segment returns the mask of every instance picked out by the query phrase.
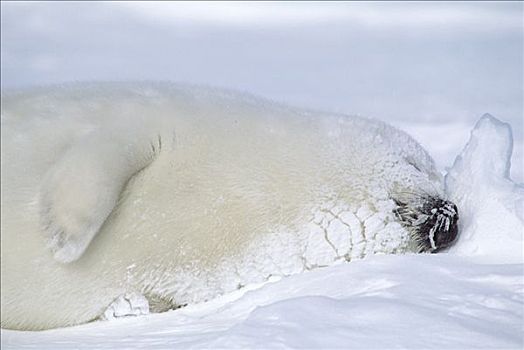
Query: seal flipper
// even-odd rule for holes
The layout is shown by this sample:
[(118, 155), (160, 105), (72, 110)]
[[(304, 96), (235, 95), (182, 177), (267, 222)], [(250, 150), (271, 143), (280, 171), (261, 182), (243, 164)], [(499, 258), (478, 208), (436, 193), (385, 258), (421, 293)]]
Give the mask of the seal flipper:
[(51, 168), (46, 174), (40, 190), (40, 214), (47, 243), (57, 261), (64, 263), (72, 262), (80, 258), (115, 207), (126, 184), (132, 176), (152, 162), (161, 147), (161, 139), (159, 135), (152, 136), (130, 132), (114, 132), (94, 131), (72, 145), (63, 156)]

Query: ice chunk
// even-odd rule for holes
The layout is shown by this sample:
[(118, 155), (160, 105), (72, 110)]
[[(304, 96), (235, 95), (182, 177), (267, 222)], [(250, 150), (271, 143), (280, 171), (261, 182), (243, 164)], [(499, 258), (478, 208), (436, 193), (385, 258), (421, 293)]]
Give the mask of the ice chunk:
[(449, 251), (460, 255), (483, 256), (490, 261), (503, 262), (523, 262), (523, 222), (524, 186), (514, 183), (509, 177), (513, 144), (511, 127), (486, 113), (477, 123), (471, 133), (470, 139), (462, 152), (456, 159), (453, 166), (445, 177), (446, 190), (450, 199), (456, 203), (459, 209), (459, 223), (460, 233), (457, 243)]

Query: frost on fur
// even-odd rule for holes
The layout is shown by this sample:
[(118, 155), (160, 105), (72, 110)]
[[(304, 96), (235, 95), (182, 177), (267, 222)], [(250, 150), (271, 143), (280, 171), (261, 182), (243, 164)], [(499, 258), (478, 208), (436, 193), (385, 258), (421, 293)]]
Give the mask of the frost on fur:
[(62, 158), (53, 165), (44, 178), (40, 193), (40, 213), (47, 244), (57, 261), (68, 263), (80, 258), (117, 204), (120, 194), (131, 177), (151, 162), (155, 154), (160, 151), (161, 143), (160, 136), (153, 142), (149, 142), (147, 138), (128, 133), (120, 133), (116, 135), (99, 132), (93, 132), (80, 141), (72, 145)]

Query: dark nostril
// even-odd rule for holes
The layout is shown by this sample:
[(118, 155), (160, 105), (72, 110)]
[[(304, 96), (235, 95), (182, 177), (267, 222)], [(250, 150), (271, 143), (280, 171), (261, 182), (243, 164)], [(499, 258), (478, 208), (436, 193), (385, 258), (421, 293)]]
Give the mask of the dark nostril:
[(443, 231), (438, 232), (436, 235), (436, 243), (437, 249), (434, 250), (434, 252), (438, 252), (452, 245), (452, 244), (456, 239), (458, 235), (458, 227), (455, 219), (451, 224), (449, 228), (449, 230)]
[(408, 226), (413, 232), (420, 251), (436, 253), (450, 246), (458, 235), (458, 227), (457, 222), (459, 218), (457, 207), (454, 203), (437, 197), (428, 196), (424, 198), (424, 201), (418, 202), (416, 206), (401, 201), (395, 200), (397, 207), (394, 212), (404, 226)]

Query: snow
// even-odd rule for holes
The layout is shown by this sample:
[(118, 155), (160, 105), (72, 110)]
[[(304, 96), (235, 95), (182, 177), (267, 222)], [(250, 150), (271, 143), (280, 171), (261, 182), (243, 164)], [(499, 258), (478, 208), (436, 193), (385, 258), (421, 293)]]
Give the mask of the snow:
[(512, 134), (510, 125), (502, 122), (486, 113), (477, 123), (471, 134), (470, 140), (449, 171), (446, 177), (446, 184), (450, 197), (462, 211), (463, 218), (460, 222), (461, 237), (451, 250), (456, 254), (481, 257), (485, 260), (519, 263), (523, 261), (524, 234), (523, 230), (524, 212), (524, 185), (515, 184), (509, 177), (512, 148)]
[(459, 348), (522, 348), (524, 344), (524, 262), (522, 256), (522, 186), (512, 182), (509, 175), (512, 139), (510, 126), (486, 114), (474, 127), (469, 141), (446, 176), (448, 195), (458, 204), (462, 234), (455, 246), (446, 253), (433, 255), (377, 255), (347, 263), (342, 263), (283, 278), (272, 278), (267, 283), (254, 284), (204, 303), (196, 304), (165, 313), (96, 322), (76, 327), (39, 332), (23, 332), (2, 330), (2, 349), (91, 349), (127, 348), (131, 349), (218, 348)]

